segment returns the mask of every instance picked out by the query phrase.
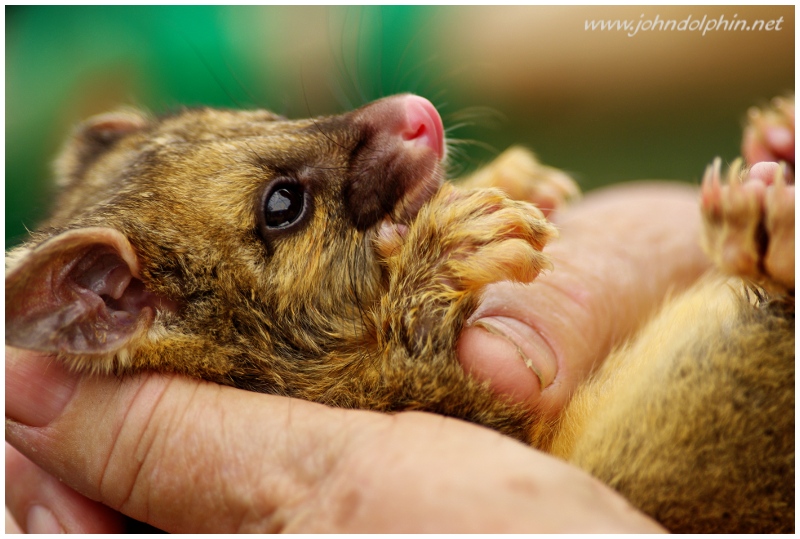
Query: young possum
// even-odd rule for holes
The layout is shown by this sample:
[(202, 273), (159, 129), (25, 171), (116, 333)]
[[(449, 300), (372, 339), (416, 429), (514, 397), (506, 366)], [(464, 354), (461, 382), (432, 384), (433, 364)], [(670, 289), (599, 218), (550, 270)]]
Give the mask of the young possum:
[[(175, 372), (241, 388), (308, 399), (330, 405), (386, 411), (425, 410), (482, 424), (561, 456), (599, 477), (673, 531), (792, 531), (794, 527), (794, 344), (793, 189), (781, 177), (739, 185), (737, 169), (723, 186), (718, 167), (709, 170), (702, 193), (710, 250), (724, 261), (754, 253), (755, 259), (732, 269), (761, 280), (772, 288), (732, 286), (721, 277), (710, 277), (669, 305), (637, 338), (611, 356), (554, 424), (502, 399), (463, 371), (455, 355), (456, 340), (487, 284), (501, 280), (532, 281), (548, 262), (540, 250), (556, 231), (533, 204), (512, 199), (495, 189), (458, 189), (443, 181), (444, 137), (440, 116), (429, 102), (415, 95), (389, 97), (340, 116), (291, 121), (268, 112), (192, 109), (155, 119), (127, 110), (97, 117), (79, 127), (56, 164), (61, 193), (54, 214), (26, 243), (7, 254), (6, 343), (52, 354), (79, 369), (123, 373), (146, 369)], [(516, 148), (470, 178), (471, 186), (509, 186), (513, 196), (553, 205), (574, 192), (573, 184)], [(769, 118), (786, 119), (789, 105), (785, 101)]]

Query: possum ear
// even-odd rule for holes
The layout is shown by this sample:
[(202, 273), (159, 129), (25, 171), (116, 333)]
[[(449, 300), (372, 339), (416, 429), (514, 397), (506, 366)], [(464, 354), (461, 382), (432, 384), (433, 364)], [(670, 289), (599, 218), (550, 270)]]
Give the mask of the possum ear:
[(148, 124), (148, 120), (144, 114), (134, 109), (122, 109), (115, 111), (94, 116), (87, 120), (79, 127), (77, 136), (86, 139), (90, 139), (94, 143), (100, 145), (109, 145), (128, 134), (145, 128)]
[(139, 276), (138, 260), (128, 240), (118, 231), (106, 228), (86, 228), (64, 232), (17, 256), (6, 278), (6, 345), (52, 353), (103, 355), (116, 352), (144, 333), (152, 323), (157, 308), (167, 306), (169, 302), (146, 290)]
[(87, 167), (104, 154), (114, 147), (117, 142), (131, 134), (145, 129), (149, 124), (149, 120), (145, 114), (133, 109), (121, 109), (116, 111), (95, 116), (87, 120), (77, 127), (55, 163), (55, 169), (58, 186), (64, 187), (70, 184), (76, 178), (82, 176)]

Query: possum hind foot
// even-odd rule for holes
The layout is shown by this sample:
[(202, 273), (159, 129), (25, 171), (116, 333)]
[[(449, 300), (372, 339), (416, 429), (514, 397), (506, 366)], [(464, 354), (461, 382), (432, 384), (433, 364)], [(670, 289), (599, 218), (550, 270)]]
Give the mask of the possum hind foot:
[(795, 128), (795, 106), (793, 97), (777, 97), (767, 107), (750, 109), (742, 140), (742, 154), (749, 169), (744, 169), (740, 159), (732, 165), (723, 180), (718, 159), (707, 169), (703, 180), (701, 206), (704, 223), (704, 246), (710, 257), (722, 272), (751, 280), (773, 294), (794, 293), (794, 219), (795, 199), (794, 172)]
[(742, 169), (741, 161), (735, 162), (728, 172), (726, 180), (721, 180), (720, 161), (716, 160), (706, 171), (702, 186), (701, 208), (704, 226), (704, 246), (711, 259), (723, 272), (749, 279), (763, 286), (769, 291), (779, 293), (794, 289), (794, 224), (795, 190), (794, 184), (789, 182), (785, 168), (775, 163), (757, 163), (748, 172)]

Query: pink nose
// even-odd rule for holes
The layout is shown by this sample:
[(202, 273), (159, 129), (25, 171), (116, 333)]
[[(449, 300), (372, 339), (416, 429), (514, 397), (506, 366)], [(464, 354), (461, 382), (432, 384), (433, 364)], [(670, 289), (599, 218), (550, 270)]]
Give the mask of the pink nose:
[(401, 126), (401, 136), (407, 144), (426, 146), (435, 151), (440, 161), (444, 155), (444, 131), (442, 121), (438, 112), (431, 102), (424, 98), (414, 95), (404, 95), (397, 98), (400, 102), (398, 104), (405, 113), (405, 120)]

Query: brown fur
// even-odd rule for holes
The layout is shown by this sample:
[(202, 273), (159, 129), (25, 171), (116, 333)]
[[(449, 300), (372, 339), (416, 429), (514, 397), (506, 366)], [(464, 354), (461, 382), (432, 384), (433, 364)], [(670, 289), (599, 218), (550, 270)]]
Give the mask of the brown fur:
[[(548, 263), (539, 251), (555, 231), (534, 205), (513, 200), (492, 189), (458, 190), (447, 184), (435, 190), (443, 171), (432, 156), (399, 147), (382, 126), (396, 121), (386, 99), (341, 116), (289, 122), (265, 111), (190, 110), (158, 119), (127, 110), (92, 119), (76, 132), (57, 164), (57, 178), (63, 189), (52, 218), (7, 258), (6, 305), (8, 344), (55, 353), (79, 369), (122, 372), (146, 369), (176, 372), (246, 389), (303, 398), (337, 406), (388, 411), (425, 410), (480, 423), (560, 455), (595, 474), (674, 531), (791, 531), (794, 517), (794, 348), (793, 309), (764, 301), (750, 302), (745, 293), (711, 278), (671, 304), (634, 342), (616, 353), (575, 398), (557, 423), (544, 423), (520, 407), (510, 405), (464, 373), (455, 358), (455, 342), (487, 283), (508, 279), (530, 282)], [(275, 180), (287, 177), (305, 187), (309, 211), (289, 228), (265, 230), (258, 219), (259, 201)], [(108, 268), (132, 276), (121, 299), (86, 300), (82, 316), (67, 324), (55, 297), (80, 297), (89, 276)], [(471, 178), (475, 186), (507, 185), (541, 173), (553, 175), (522, 150), (514, 150)], [(559, 179), (554, 192), (515, 196), (557, 202), (573, 192), (571, 183)], [(420, 209), (419, 177), (431, 192)], [(121, 303), (134, 319), (107, 314)]]

